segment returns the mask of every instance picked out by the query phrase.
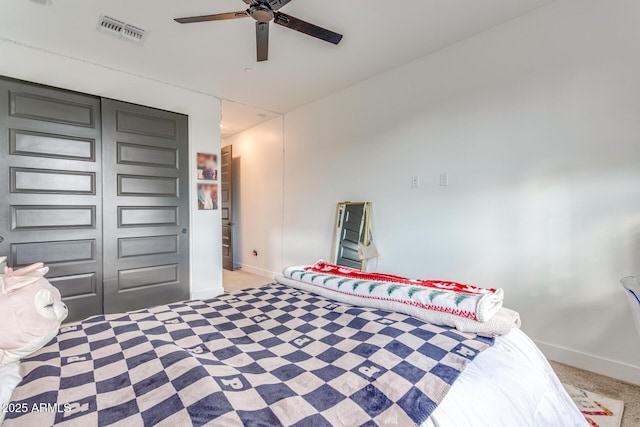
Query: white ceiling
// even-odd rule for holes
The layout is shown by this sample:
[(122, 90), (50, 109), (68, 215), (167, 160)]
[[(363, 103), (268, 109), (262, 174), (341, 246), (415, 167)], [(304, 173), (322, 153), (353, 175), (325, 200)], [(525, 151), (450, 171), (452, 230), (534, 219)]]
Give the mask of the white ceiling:
[[(52, 6), (44, 6), (28, 0), (0, 0), (0, 37), (167, 82), (273, 112), (283, 113), (442, 48), (549, 3), (553, 0), (301, 0), (294, 0), (282, 8), (283, 12), (343, 34), (343, 41), (336, 46), (277, 25), (271, 24), (269, 62), (256, 63), (254, 21), (250, 18), (234, 20), (181, 25), (173, 21), (174, 17), (219, 13), (247, 9), (243, 0), (53, 0)], [(102, 13), (149, 31), (148, 37), (141, 47), (96, 31), (97, 21)], [(256, 116), (254, 109), (249, 108), (248, 116)], [(233, 120), (242, 122), (242, 113)], [(230, 120), (234, 114), (222, 114)], [(244, 126), (234, 124), (234, 129)]]
[(274, 119), (281, 114), (250, 106), (223, 99), (221, 108), (222, 114), (220, 132), (223, 139), (255, 126), (259, 124)]

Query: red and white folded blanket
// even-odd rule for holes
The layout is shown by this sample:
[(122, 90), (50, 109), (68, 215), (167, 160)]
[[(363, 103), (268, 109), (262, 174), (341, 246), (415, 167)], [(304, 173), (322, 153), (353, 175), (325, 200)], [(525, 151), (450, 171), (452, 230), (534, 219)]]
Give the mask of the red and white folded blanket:
[[(503, 290), (482, 288), (453, 282), (430, 280), (416, 280), (387, 274), (362, 272), (351, 268), (339, 266), (322, 261), (318, 261), (314, 265), (303, 267), (304, 272), (295, 272), (290, 269), (285, 270), (285, 276), (311, 283), (319, 283), (313, 279), (321, 278), (320, 283), (339, 292), (370, 298), (399, 301), (427, 309), (444, 312), (486, 323), (503, 305)], [(332, 277), (338, 278), (332, 281)]]
[[(429, 280), (415, 280), (393, 275), (364, 272), (319, 261), (311, 266), (288, 267), (283, 273), (284, 278), (300, 283), (306, 284), (305, 289), (343, 302), (397, 311), (412, 315), (432, 323), (442, 324), (455, 327), (463, 331), (499, 335), (506, 334), (511, 328), (520, 326), (519, 315), (514, 311), (502, 308), (503, 300), (503, 290), (482, 288), (458, 283)], [(287, 279), (287, 284), (292, 285)]]
[(422, 286), (436, 289), (456, 292), (470, 294), (502, 294), (502, 289), (476, 287), (471, 285), (448, 281), (426, 280), (411, 279), (400, 276), (376, 272), (365, 272), (351, 268), (336, 265), (320, 260), (311, 266), (304, 267), (305, 270), (320, 273), (362, 280), (386, 282), (416, 286)]

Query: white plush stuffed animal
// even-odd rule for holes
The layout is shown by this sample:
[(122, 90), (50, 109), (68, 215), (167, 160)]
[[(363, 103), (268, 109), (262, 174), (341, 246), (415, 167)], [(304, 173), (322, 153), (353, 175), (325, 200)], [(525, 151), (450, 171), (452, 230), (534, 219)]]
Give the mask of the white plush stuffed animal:
[(20, 360), (41, 348), (57, 335), (61, 322), (67, 317), (68, 311), (66, 305), (62, 302), (60, 293), (44, 276), (49, 270), (42, 263), (38, 263), (15, 271), (5, 267), (4, 276), (0, 276), (0, 366)]

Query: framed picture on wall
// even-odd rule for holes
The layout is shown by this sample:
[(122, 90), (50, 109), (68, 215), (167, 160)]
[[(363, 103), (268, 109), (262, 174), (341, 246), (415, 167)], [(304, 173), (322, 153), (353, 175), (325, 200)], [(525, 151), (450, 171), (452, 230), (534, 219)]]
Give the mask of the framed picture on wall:
[(215, 154), (201, 153), (197, 153), (197, 179), (202, 180), (207, 180), (214, 181), (218, 179), (217, 161), (217, 157)]
[(198, 210), (218, 210), (218, 188), (217, 184), (212, 184), (198, 183)]

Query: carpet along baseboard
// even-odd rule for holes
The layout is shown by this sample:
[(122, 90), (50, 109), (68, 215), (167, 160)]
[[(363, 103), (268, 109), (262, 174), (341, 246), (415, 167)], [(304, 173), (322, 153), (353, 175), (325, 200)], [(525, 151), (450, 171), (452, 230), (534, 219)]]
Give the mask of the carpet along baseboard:
[(191, 299), (208, 299), (213, 298), (224, 293), (224, 289), (221, 287), (216, 287), (210, 289), (193, 292), (191, 295)]
[(251, 266), (244, 264), (234, 264), (234, 266), (239, 266), (240, 269), (245, 272), (272, 279), (277, 275), (280, 274), (274, 272), (256, 267)]
[(621, 362), (570, 349), (541, 341), (535, 341), (536, 344), (548, 359), (568, 365), (624, 381), (633, 384), (640, 385), (640, 366), (636, 366)]

